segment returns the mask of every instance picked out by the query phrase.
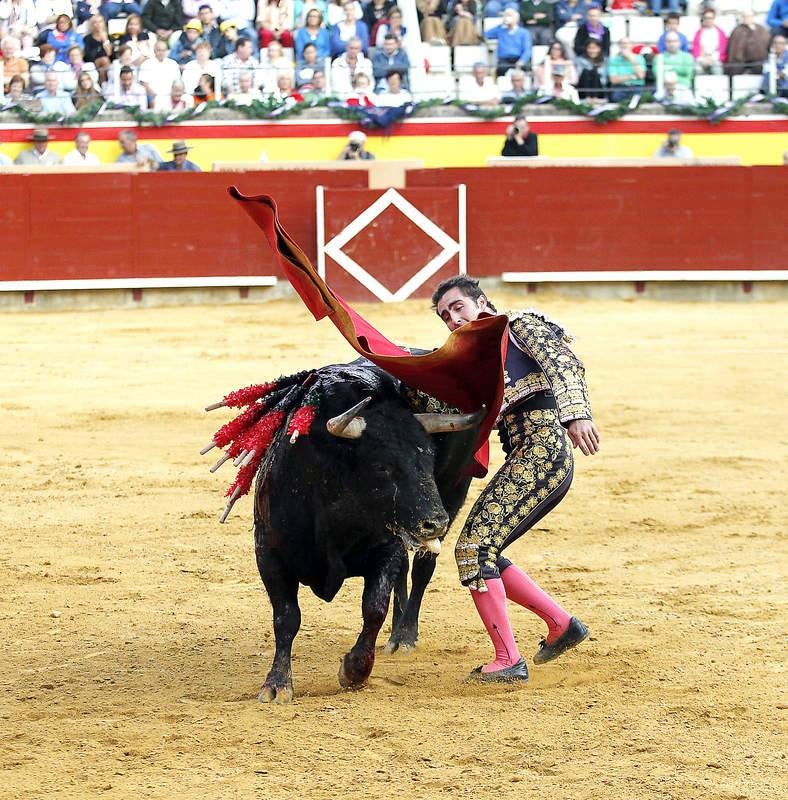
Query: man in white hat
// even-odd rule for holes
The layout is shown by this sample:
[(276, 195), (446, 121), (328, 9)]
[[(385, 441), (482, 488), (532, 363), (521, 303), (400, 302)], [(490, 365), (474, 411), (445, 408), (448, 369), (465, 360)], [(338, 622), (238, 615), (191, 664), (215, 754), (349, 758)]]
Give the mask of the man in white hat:
[(374, 160), (375, 156), (370, 152), (365, 149), (366, 134), (356, 129), (349, 134), (347, 143), (340, 154), (338, 160)]
[(200, 167), (193, 162), (187, 160), (187, 154), (190, 149), (183, 140), (174, 142), (172, 147), (168, 152), (173, 153), (173, 160), (161, 163), (158, 168), (158, 171), (202, 172)]
[(33, 142), (33, 149), (23, 151), (16, 158), (13, 164), (27, 166), (51, 166), (60, 165), (62, 161), (61, 157), (57, 154), (48, 150), (48, 144), (49, 138), (47, 129), (43, 128), (36, 128), (29, 140)]

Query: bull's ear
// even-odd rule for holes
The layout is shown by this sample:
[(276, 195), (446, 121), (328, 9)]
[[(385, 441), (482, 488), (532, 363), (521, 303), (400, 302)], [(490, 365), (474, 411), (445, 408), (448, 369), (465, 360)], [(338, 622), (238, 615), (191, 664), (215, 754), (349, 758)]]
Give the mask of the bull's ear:
[(347, 411), (328, 420), (326, 424), (327, 429), (332, 435), (343, 438), (356, 439), (360, 438), (366, 426), (366, 422), (363, 417), (357, 416), (371, 401), (372, 397), (370, 396), (361, 401)]
[(484, 418), (486, 414), (486, 407), (482, 406), (480, 410), (471, 414), (453, 414), (423, 413), (414, 415), (427, 433), (432, 434), (463, 431), (478, 425)]

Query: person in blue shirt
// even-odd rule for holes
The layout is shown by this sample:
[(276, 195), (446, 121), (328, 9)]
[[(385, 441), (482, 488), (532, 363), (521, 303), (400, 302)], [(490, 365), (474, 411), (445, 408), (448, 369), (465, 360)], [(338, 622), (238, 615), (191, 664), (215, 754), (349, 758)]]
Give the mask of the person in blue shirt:
[(385, 91), (387, 77), (393, 71), (399, 72), (402, 77), (402, 88), (409, 91), (409, 83), (408, 76), (410, 65), (407, 53), (400, 48), (400, 42), (394, 34), (387, 34), (384, 39), (382, 48), (378, 49), (372, 59), (373, 73), (376, 83), (376, 91)]
[(521, 68), (529, 63), (531, 58), (532, 44), (530, 33), (519, 25), (519, 15), (513, 8), (507, 8), (503, 14), (503, 24), (495, 27), (487, 32), (486, 37), (497, 41), (497, 76), (505, 75), (511, 68)]
[(200, 167), (191, 161), (187, 160), (187, 154), (190, 149), (183, 140), (174, 142), (173, 146), (168, 152), (173, 153), (173, 160), (160, 163), (157, 171), (201, 172)]
[(205, 39), (202, 38), (202, 23), (196, 18), (187, 22), (184, 27), (183, 31), (170, 50), (169, 57), (182, 66), (193, 60), (196, 56), (195, 50), (198, 44)]
[(771, 30), (772, 35), (788, 35), (788, 0), (774, 0), (767, 15), (767, 25)]
[(665, 23), (665, 28), (657, 43), (657, 48), (660, 53), (664, 53), (666, 49), (665, 44), (666, 35), (670, 33), (675, 33), (679, 38), (680, 44), (679, 49), (683, 52), (689, 52), (689, 42), (686, 36), (679, 31), (680, 14), (672, 12), (668, 14)]
[(42, 112), (46, 114), (57, 114), (66, 117), (75, 114), (75, 108), (69, 95), (60, 89), (58, 73), (54, 71), (46, 73), (44, 88), (36, 95), (41, 104)]
[(71, 18), (65, 14), (61, 14), (57, 17), (54, 29), (50, 30), (47, 35), (46, 43), (55, 48), (56, 54), (56, 60), (67, 64), (68, 60), (67, 53), (70, 47), (76, 45), (84, 49), (84, 41), (82, 36), (74, 30)]
[(316, 45), (318, 61), (323, 61), (331, 55), (330, 38), (328, 31), (323, 26), (323, 15), (317, 8), (312, 8), (307, 12), (305, 25), (297, 31), (295, 38), (295, 47), (297, 59), (301, 59), (305, 45), (310, 43)]

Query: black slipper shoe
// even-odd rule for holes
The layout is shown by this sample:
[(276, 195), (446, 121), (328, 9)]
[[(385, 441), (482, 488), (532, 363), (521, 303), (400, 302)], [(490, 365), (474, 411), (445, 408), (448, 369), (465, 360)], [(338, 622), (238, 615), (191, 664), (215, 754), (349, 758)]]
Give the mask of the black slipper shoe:
[(473, 670), (466, 678), (466, 682), (501, 683), (527, 682), (528, 678), (528, 670), (524, 659), (521, 658), (517, 663), (509, 667), (503, 669), (490, 672), (482, 672), (482, 665)]
[(555, 659), (562, 655), (563, 653), (579, 644), (587, 638), (589, 634), (589, 630), (584, 623), (575, 617), (572, 617), (566, 631), (553, 643), (549, 645), (544, 639), (540, 643), (539, 648), (533, 658), (534, 664), (543, 664)]

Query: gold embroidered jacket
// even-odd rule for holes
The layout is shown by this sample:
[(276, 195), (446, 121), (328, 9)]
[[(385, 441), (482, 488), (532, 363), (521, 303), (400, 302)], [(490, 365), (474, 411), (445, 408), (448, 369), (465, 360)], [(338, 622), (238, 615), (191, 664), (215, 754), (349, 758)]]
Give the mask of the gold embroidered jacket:
[[(561, 424), (566, 425), (574, 419), (591, 419), (592, 415), (585, 378), (584, 365), (568, 346), (572, 339), (560, 326), (538, 312), (528, 310), (509, 314), (509, 348), (515, 348), (526, 357), (518, 362), (523, 365), (532, 364), (523, 375), (510, 374), (510, 359), (508, 355), (505, 373), (504, 401), (498, 419), (515, 405), (538, 391), (551, 390), (555, 399)], [(518, 357), (514, 351), (512, 362)]]

